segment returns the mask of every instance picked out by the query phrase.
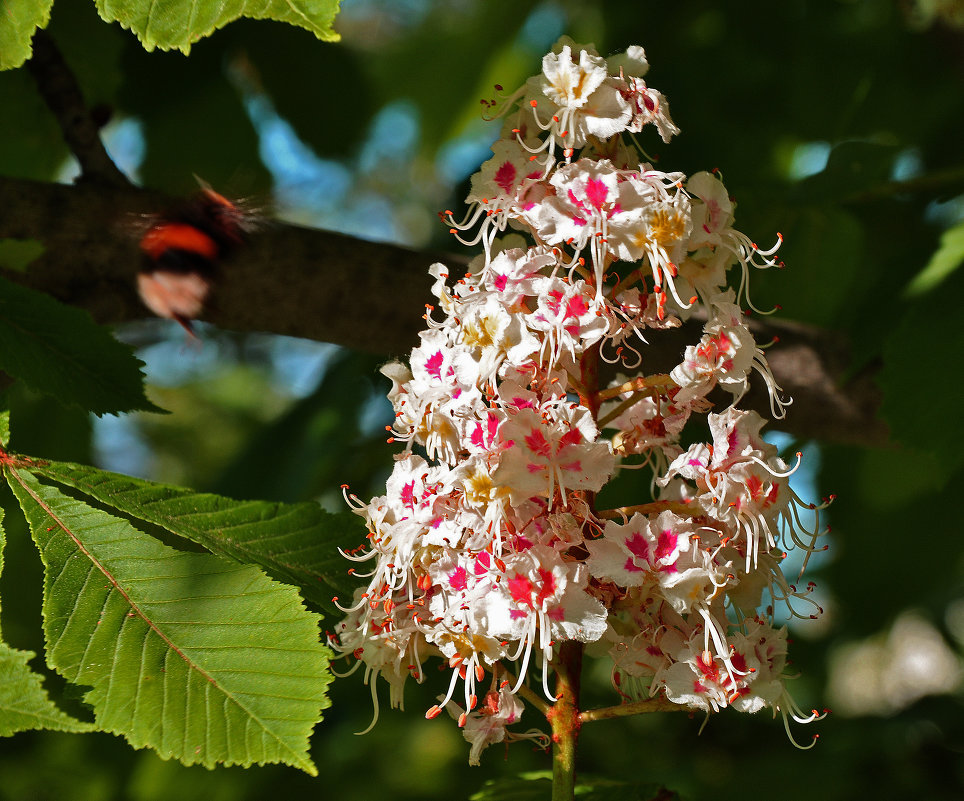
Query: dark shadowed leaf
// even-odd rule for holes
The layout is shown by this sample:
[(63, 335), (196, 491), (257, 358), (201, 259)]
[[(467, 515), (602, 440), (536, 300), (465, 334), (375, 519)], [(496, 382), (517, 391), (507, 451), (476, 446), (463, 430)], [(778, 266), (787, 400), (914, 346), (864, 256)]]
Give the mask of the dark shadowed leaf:
[[(633, 784), (593, 777), (581, 777), (575, 789), (574, 796), (583, 801), (680, 801), (680, 795), (652, 783), (640, 784)], [(472, 795), (470, 801), (544, 801), (552, 796), (552, 773), (539, 771), (520, 775), (518, 778), (493, 780), (487, 782), (476, 794)]]
[[(964, 347), (964, 329), (959, 320), (958, 301), (964, 288), (964, 277), (958, 269), (943, 282), (939, 289), (903, 306), (903, 311), (884, 344), (883, 361), (879, 382), (884, 394), (881, 411), (896, 440), (910, 448), (928, 450), (939, 458), (945, 480), (964, 462), (964, 427), (956, 423), (960, 414), (964, 380), (959, 371), (951, 368), (948, 355), (960, 353)], [(940, 379), (932, 387), (927, 379)]]
[(122, 61), (124, 80), (120, 93), (120, 103), (125, 113), (137, 117), (143, 125), (145, 152), (139, 175), (145, 183), (181, 195), (189, 194), (197, 190), (196, 176), (209, 183), (218, 191), (232, 197), (264, 194), (269, 185), (269, 177), (258, 156), (258, 138), (238, 92), (225, 74), (225, 41), (221, 36), (201, 43), (187, 60), (178, 53), (146, 53), (135, 45), (128, 48)]
[(114, 339), (106, 329), (95, 324), (86, 312), (60, 303), (47, 295), (22, 287), (0, 278), (0, 368), (12, 376), (19, 378), (36, 391), (53, 396), (66, 405), (73, 404), (98, 414), (143, 410), (161, 411), (144, 396), (141, 362), (133, 354), (130, 348)]

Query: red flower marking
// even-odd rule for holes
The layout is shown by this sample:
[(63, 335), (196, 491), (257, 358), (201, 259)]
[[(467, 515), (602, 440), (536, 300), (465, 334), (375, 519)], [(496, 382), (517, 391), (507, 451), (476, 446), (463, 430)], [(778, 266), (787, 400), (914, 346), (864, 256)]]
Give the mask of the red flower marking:
[(570, 445), (576, 445), (582, 443), (582, 433), (577, 429), (570, 429), (559, 439), (559, 444), (560, 448)]
[(554, 575), (551, 570), (547, 570), (539, 567), (538, 571), (542, 584), (536, 599), (536, 604), (542, 606), (546, 600), (552, 597), (556, 590), (556, 580)]
[(548, 459), (552, 457), (551, 448), (540, 429), (532, 429), (529, 435), (524, 438), (527, 448), (534, 454), (542, 457)]
[(754, 501), (759, 501), (763, 493), (763, 483), (761, 479), (755, 475), (751, 474), (744, 482), (750, 497)]
[(637, 531), (631, 537), (626, 540), (626, 547), (634, 557), (646, 562), (650, 562), (650, 554), (649, 545), (645, 538)]
[(628, 557), (624, 565), (623, 564), (623, 569), (628, 572), (643, 572), (643, 568), (637, 566), (633, 557)]
[(666, 529), (660, 533), (657, 540), (656, 554), (655, 555), (657, 560), (669, 556), (672, 552), (676, 550), (679, 536), (670, 529)]
[(464, 592), (468, 586), (468, 578), (466, 570), (462, 567), (458, 567), (449, 578), (449, 584), (452, 589), (457, 592)]
[(695, 662), (698, 669), (703, 675), (703, 677), (708, 679), (712, 682), (718, 683), (719, 675), (719, 667), (714, 660), (710, 652), (704, 650)]
[(566, 306), (566, 317), (580, 318), (588, 312), (588, 307), (583, 296), (581, 295), (576, 295), (568, 299)]
[(429, 374), (438, 379), (441, 380), (441, 369), (444, 362), (444, 356), (440, 349), (426, 361), (426, 369)]
[(505, 193), (509, 194), (515, 183), (517, 171), (514, 165), (507, 161), (499, 167), (494, 176), (494, 182), (502, 188)]
[(608, 196), (608, 189), (604, 182), (596, 179), (588, 179), (586, 187), (586, 196), (589, 202), (599, 211), (605, 203)]
[(509, 579), (507, 583), (511, 597), (517, 604), (532, 607), (532, 600), (533, 584), (526, 576), (517, 574)]

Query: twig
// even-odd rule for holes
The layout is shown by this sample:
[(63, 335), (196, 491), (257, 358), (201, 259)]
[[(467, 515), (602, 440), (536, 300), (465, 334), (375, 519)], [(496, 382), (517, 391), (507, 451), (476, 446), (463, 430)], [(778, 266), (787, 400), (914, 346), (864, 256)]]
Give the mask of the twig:
[(83, 178), (118, 185), (125, 185), (130, 183), (110, 158), (100, 138), (98, 128), (91, 116), (76, 79), (50, 35), (42, 30), (38, 30), (33, 39), (33, 54), (27, 65), (48, 108), (53, 112), (61, 129), (65, 143), (79, 162)]

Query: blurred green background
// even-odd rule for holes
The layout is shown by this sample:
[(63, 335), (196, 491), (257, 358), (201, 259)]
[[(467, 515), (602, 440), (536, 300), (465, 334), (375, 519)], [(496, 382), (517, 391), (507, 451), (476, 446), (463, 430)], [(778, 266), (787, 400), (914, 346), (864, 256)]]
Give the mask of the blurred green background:
[[(964, 228), (964, 2), (873, 0), (534, 2), (530, 0), (344, 0), (336, 26), (344, 39), (334, 46), (277, 23), (237, 22), (195, 46), (190, 56), (144, 52), (127, 32), (99, 21), (91, 4), (60, 1), (54, 8), (51, 31), (77, 73), (89, 102), (113, 110), (105, 135), (116, 160), (143, 184), (176, 193), (191, 192), (195, 173), (227, 195), (268, 199), (279, 218), (424, 248), (453, 249), (436, 211), (462, 202), (468, 177), (485, 158), (496, 129), (480, 121), (480, 101), (497, 81), (510, 88), (538, 70), (541, 56), (563, 32), (608, 54), (641, 43), (652, 65), (646, 80), (667, 96), (682, 134), (666, 147), (654, 137), (643, 142), (665, 170), (718, 169), (738, 202), (737, 227), (765, 243), (781, 230), (787, 271), (753, 276), (757, 304), (782, 303), (784, 316), (845, 333), (853, 344), (851, 372), (874, 371), (892, 441), (879, 447), (807, 442), (807, 481), (819, 497), (833, 492), (831, 550), (811, 571), (827, 613), (822, 620), (793, 626), (794, 693), (805, 708), (831, 706), (829, 718), (793, 733), (800, 742), (821, 736), (810, 752), (793, 748), (778, 721), (726, 712), (708, 721), (669, 713), (586, 725), (580, 741), (581, 772), (667, 785), (686, 799), (964, 799), (964, 723), (960, 667), (964, 628), (964, 530), (957, 486), (964, 464), (961, 368)], [(342, 482), (363, 498), (379, 493), (391, 462), (382, 427), (391, 416), (376, 358), (318, 343), (203, 329), (201, 345), (187, 342), (178, 326), (151, 319), (117, 331), (146, 360), (151, 399), (174, 414), (93, 420), (18, 390), (13, 396), (14, 449), (33, 455), (75, 460), (239, 497), (318, 501), (338, 509)], [(30, 800), (338, 798), (467, 799), (486, 779), (547, 766), (547, 758), (524, 744), (488, 749), (481, 768), (467, 768), (468, 747), (451, 721), (422, 718), (440, 687), (409, 687), (406, 713), (386, 711), (371, 734), (355, 738), (372, 717), (370, 693), (358, 675), (334, 683), (332, 705), (312, 742), (319, 779), (278, 767), (208, 771), (165, 762), (109, 736), (26, 733), (0, 741), (0, 799)], [(67, 181), (74, 172), (57, 131), (23, 70), (0, 74), (0, 174)], [(5, 636), (12, 645), (41, 652), (40, 564), (6, 489), (8, 545), (1, 587)], [(597, 704), (615, 703), (606, 668), (587, 670), (587, 694)]]

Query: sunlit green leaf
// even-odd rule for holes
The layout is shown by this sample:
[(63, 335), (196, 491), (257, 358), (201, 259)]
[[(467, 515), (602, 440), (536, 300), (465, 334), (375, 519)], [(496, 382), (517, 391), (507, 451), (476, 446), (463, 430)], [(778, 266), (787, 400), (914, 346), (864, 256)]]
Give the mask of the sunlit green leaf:
[(260, 764), (279, 761), (316, 773), (307, 752), (309, 734), (327, 704), (328, 651), (319, 641), (317, 616), (307, 613), (294, 589), (271, 581), (252, 566), (238, 566), (213, 555), (179, 552), (162, 544), (123, 521), (43, 485), (19, 465), (6, 467), (7, 478), (24, 512), (45, 565), (44, 618), (48, 663), (74, 684), (91, 687), (84, 699), (93, 706), (98, 727), (124, 736), (134, 747), (148, 747), (187, 764)]
[(165, 50), (177, 49), (187, 54), (194, 43), (240, 17), (277, 20), (307, 29), (324, 41), (336, 41), (340, 38), (331, 27), (338, 10), (338, 0), (175, 0), (159, 3), (154, 0), (95, 0), (98, 11), (106, 21), (116, 21), (135, 34), (147, 50), (158, 48)]
[(915, 297), (925, 294), (942, 282), (964, 262), (964, 221), (945, 231), (942, 236), (939, 248), (933, 254), (924, 269), (916, 275), (906, 289), (906, 296)]
[(74, 404), (98, 414), (123, 412), (137, 409), (159, 411), (144, 395), (140, 362), (128, 347), (114, 339), (106, 329), (95, 324), (85, 311), (59, 303), (48, 295), (22, 287), (0, 277), (0, 369), (23, 381), (36, 391), (54, 396), (64, 404)]
[(36, 472), (72, 487), (104, 504), (202, 545), (214, 552), (241, 562), (257, 564), (275, 578), (299, 587), (306, 599), (334, 614), (341, 615), (332, 604), (332, 596), (341, 593), (344, 599), (350, 597), (355, 582), (349, 581), (348, 564), (337, 547), (352, 548), (364, 541), (365, 529), (359, 517), (349, 513), (335, 515), (326, 512), (314, 503), (285, 504), (261, 501), (238, 501), (216, 495), (197, 493), (188, 489), (141, 480), (80, 465), (61, 463), (46, 463), (36, 467)]
[[(42, 676), (30, 669), (28, 662), (36, 655), (32, 652), (17, 650), (0, 641), (0, 736), (5, 737), (21, 731), (33, 729), (49, 729), (65, 731), (91, 731), (91, 725), (68, 716), (52, 703), (42, 685)], [(0, 506), (0, 572), (2, 572), (5, 534), (2, 524), (4, 511)], [(8, 414), (3, 412), (0, 416), (0, 441), (8, 435)]]
[(94, 730), (94, 726), (68, 716), (52, 703), (42, 685), (42, 676), (29, 668), (28, 663), (34, 656), (33, 652), (16, 650), (0, 641), (0, 736), (6, 737), (23, 730), (40, 729), (80, 732)]
[(31, 40), (37, 28), (44, 28), (49, 21), (53, 0), (4, 0), (0, 14), (0, 71), (21, 66), (31, 55)]

